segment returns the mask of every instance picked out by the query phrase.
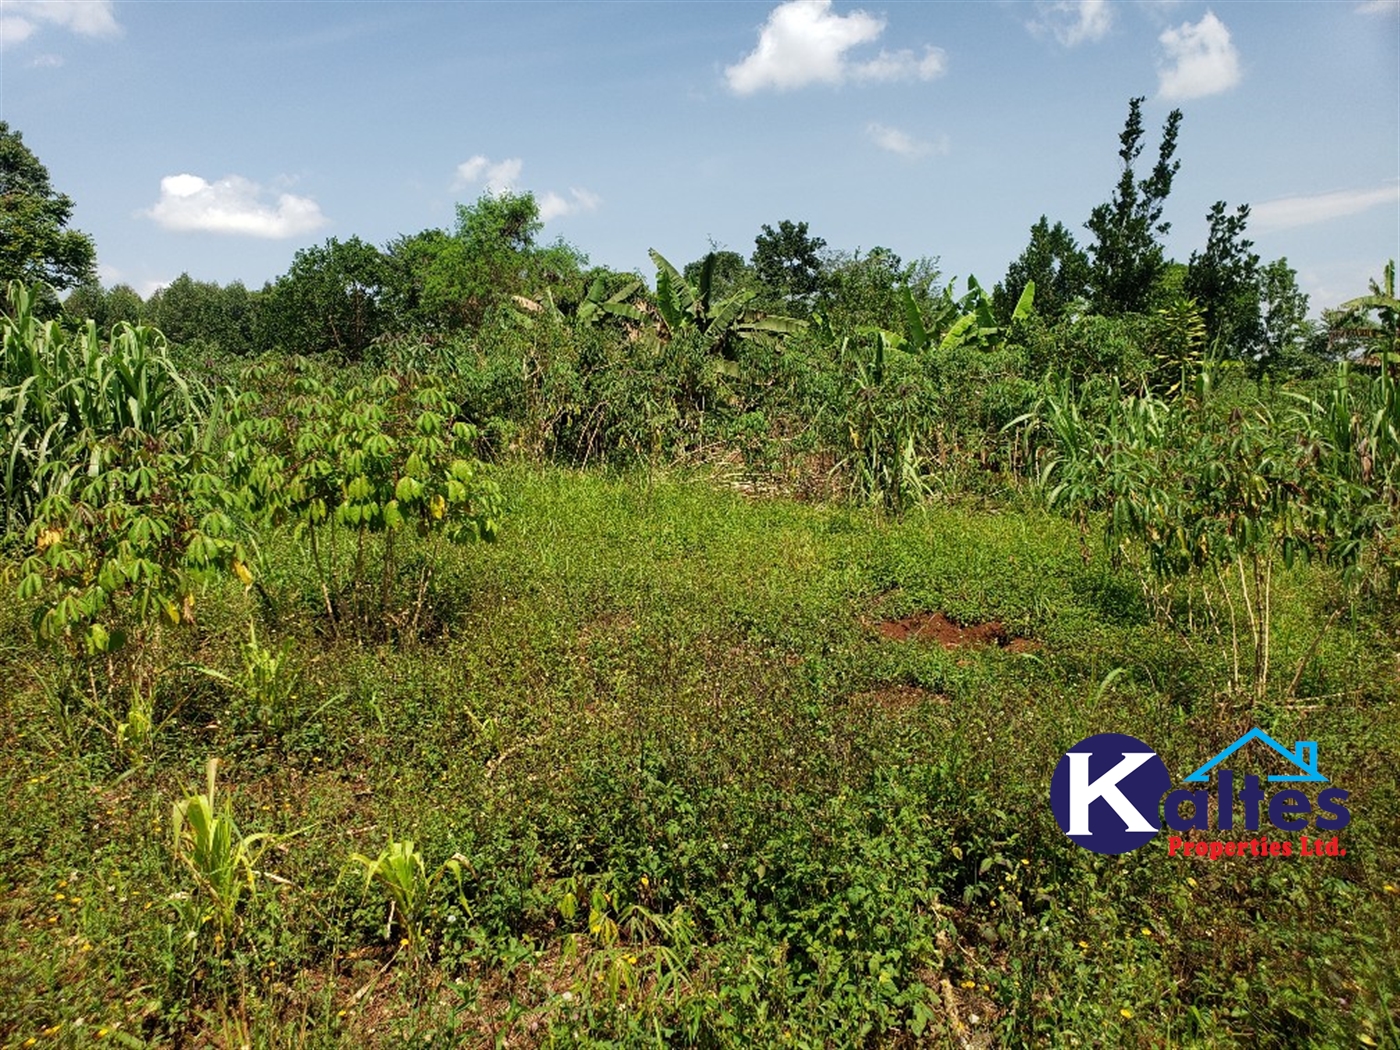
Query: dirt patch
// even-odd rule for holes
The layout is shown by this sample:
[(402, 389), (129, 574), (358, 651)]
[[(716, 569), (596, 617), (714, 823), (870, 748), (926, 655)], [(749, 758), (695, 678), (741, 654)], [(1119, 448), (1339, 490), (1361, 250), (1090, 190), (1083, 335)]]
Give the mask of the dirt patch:
[(936, 643), (947, 649), (995, 646), (1014, 652), (1028, 652), (1039, 647), (1033, 640), (1010, 636), (1000, 621), (966, 625), (956, 623), (941, 612), (924, 612), (911, 615), (899, 620), (889, 620), (878, 623), (875, 628), (884, 638), (897, 641), (915, 640)]

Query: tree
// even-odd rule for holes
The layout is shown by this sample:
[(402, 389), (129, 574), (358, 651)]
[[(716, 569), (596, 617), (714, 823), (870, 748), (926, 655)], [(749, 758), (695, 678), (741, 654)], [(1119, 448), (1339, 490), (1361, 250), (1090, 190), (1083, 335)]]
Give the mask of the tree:
[(396, 299), (404, 319), (428, 329), (476, 328), (499, 307), (510, 302), (513, 296), (542, 296), (546, 293), (576, 302), (584, 297), (582, 271), (587, 257), (561, 239), (540, 249), (534, 241), (542, 226), (535, 197), (530, 193), (483, 194), (473, 205), (458, 205), (455, 231), (429, 230), (391, 242), (388, 250), (397, 270), (394, 280)]
[(1095, 236), (1088, 250), (1093, 257), (1089, 281), (1093, 308), (1106, 316), (1145, 311), (1149, 305), (1152, 288), (1164, 265), (1163, 250), (1158, 238), (1169, 232), (1170, 224), (1161, 220), (1163, 206), (1181, 162), (1173, 161), (1182, 114), (1178, 108), (1171, 111), (1164, 125), (1157, 162), (1150, 176), (1138, 181), (1134, 166), (1142, 151), (1142, 96), (1130, 100), (1129, 114), (1120, 138), (1121, 175), (1112, 200), (1094, 208), (1085, 227)]
[(163, 332), (173, 344), (205, 343), (231, 353), (245, 353), (254, 348), (257, 323), (254, 298), (239, 281), (221, 287), (217, 282), (196, 280), (184, 273), (152, 295), (145, 308), (144, 318)]
[(1090, 261), (1069, 230), (1059, 221), (1051, 228), (1043, 214), (1031, 230), (1030, 242), (1021, 255), (1011, 263), (1004, 279), (994, 289), (992, 298), (996, 314), (1003, 324), (1008, 323), (1023, 290), (1030, 281), (1035, 283), (1035, 308), (1037, 313), (1049, 322), (1057, 320), (1073, 302), (1086, 296), (1089, 284)]
[[(1345, 352), (1356, 350), (1384, 355), (1392, 368), (1400, 354), (1400, 300), (1397, 296), (1395, 260), (1390, 260), (1384, 268), (1381, 282), (1369, 280), (1369, 294), (1346, 301), (1334, 310), (1323, 311), (1329, 330), (1329, 340), (1343, 347)], [(1370, 317), (1374, 310), (1376, 318)]]
[(1251, 251), (1253, 242), (1243, 237), (1249, 214), (1249, 205), (1240, 205), (1231, 216), (1224, 201), (1217, 201), (1208, 213), (1209, 233), (1205, 251), (1191, 255), (1185, 282), (1185, 293), (1197, 300), (1205, 325), (1208, 345), (1228, 346), (1239, 357), (1251, 357), (1259, 351), (1262, 334), (1260, 319), (1259, 256)]
[(90, 236), (79, 231), (66, 229), (74, 208), (72, 199), (53, 190), (47, 170), (23, 143), (21, 134), (0, 120), (0, 287), (15, 279), (30, 283), (42, 281), (57, 289), (65, 289), (95, 278), (95, 246)]
[(822, 251), (826, 246), (825, 239), (810, 236), (807, 222), (794, 223), (783, 219), (776, 230), (766, 223), (755, 239), (755, 248), (751, 260), (759, 282), (767, 289), (767, 298), (787, 309), (809, 308), (820, 288), (823, 269)]
[(384, 329), (387, 322), (386, 290), (391, 278), (391, 263), (378, 249), (354, 236), (344, 242), (332, 237), (322, 245), (298, 251), (288, 272), (276, 281), (262, 306), (273, 334), (284, 349), (300, 354), (334, 350), (356, 359)]
[(1270, 363), (1282, 360), (1296, 349), (1306, 345), (1311, 335), (1310, 327), (1307, 322), (1308, 296), (1298, 289), (1295, 272), (1288, 264), (1286, 258), (1280, 258), (1261, 268), (1258, 274), (1258, 287), (1260, 314), (1260, 336), (1264, 363)]
[(686, 281), (693, 286), (698, 285), (705, 266), (711, 259), (711, 297), (716, 301), (750, 287), (755, 283), (754, 272), (742, 255), (733, 251), (716, 248), (704, 257), (688, 263), (682, 271)]
[(817, 305), (832, 330), (843, 334), (864, 327), (886, 328), (906, 314), (906, 289), (920, 310), (930, 314), (935, 310), (941, 297), (938, 259), (923, 257), (906, 265), (893, 250), (877, 246), (863, 255), (859, 250), (852, 253), (834, 252), (827, 258)]
[(96, 281), (87, 281), (75, 287), (63, 301), (64, 312), (72, 320), (80, 323), (90, 319), (94, 321), (99, 332), (106, 333), (114, 326), (122, 322), (138, 324), (145, 314), (145, 305), (137, 292), (127, 284), (120, 284), (107, 291)]

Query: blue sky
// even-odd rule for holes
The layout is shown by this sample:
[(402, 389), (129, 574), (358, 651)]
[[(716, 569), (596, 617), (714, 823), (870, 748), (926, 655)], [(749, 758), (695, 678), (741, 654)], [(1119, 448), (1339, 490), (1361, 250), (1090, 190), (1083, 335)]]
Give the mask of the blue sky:
[(104, 281), (127, 281), (144, 293), (180, 274), (256, 287), (287, 269), (297, 248), (355, 234), (375, 243), (453, 222), (453, 206), (496, 186), (534, 191), (548, 217), (545, 238), (565, 237), (599, 263), (652, 276), (648, 247), (681, 265), (716, 244), (748, 254), (761, 224), (803, 219), (835, 249), (891, 248), (906, 258), (937, 256), (945, 276), (997, 281), (1042, 213), (1077, 230), (1117, 180), (1117, 141), (1131, 96), (1146, 95), (1147, 170), (1168, 110), (1181, 107), (1180, 173), (1167, 207), (1169, 251), (1183, 261), (1205, 241), (1207, 208), (1217, 199), (1253, 205), (1252, 236), (1264, 260), (1287, 256), (1317, 309), (1358, 293), (1400, 249), (1400, 3), (1384, 0), (1317, 3), (1075, 2), (902, 3), (799, 0), (794, 3), (196, 3), (0, 0), (0, 117), (18, 130), (77, 205), (74, 224), (95, 237)]

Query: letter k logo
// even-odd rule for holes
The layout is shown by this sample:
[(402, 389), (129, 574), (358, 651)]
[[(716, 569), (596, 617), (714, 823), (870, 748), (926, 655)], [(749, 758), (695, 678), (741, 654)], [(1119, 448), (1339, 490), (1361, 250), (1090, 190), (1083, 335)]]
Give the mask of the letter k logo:
[(1100, 854), (1122, 854), (1150, 842), (1160, 829), (1160, 807), (1163, 796), (1171, 789), (1170, 775), (1159, 756), (1138, 739), (1122, 734), (1097, 734), (1078, 743), (1060, 758), (1051, 780), (1050, 801), (1059, 827), (1080, 846)]
[(1091, 782), (1089, 776), (1091, 752), (1067, 753), (1070, 766), (1070, 827), (1067, 834), (1073, 836), (1093, 834), (1089, 826), (1089, 806), (1094, 801), (1102, 797), (1123, 820), (1126, 830), (1137, 832), (1154, 832), (1159, 829), (1148, 822), (1118, 788), (1119, 782), (1156, 756), (1152, 751), (1124, 753), (1121, 761), (1106, 773)]

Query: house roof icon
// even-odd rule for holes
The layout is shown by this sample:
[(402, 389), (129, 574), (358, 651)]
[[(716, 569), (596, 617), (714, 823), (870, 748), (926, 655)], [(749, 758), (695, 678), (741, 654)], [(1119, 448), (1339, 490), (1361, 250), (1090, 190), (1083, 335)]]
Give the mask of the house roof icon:
[(1247, 732), (1183, 780), (1187, 782), (1208, 782), (1211, 770), (1252, 741), (1260, 740), (1303, 772), (1295, 774), (1276, 774), (1266, 779), (1273, 782), (1327, 782), (1328, 778), (1319, 773), (1317, 767), (1317, 743), (1313, 741), (1297, 741), (1294, 750), (1290, 750), (1257, 727)]

